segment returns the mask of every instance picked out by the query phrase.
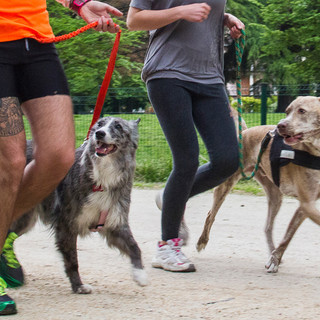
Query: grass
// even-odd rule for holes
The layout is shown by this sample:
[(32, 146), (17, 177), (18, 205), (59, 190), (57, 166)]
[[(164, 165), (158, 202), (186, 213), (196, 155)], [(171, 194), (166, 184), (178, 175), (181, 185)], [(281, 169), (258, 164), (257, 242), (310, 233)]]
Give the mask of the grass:
[[(117, 114), (116, 116), (128, 120), (135, 120), (140, 118), (139, 129), (139, 146), (137, 152), (137, 165), (135, 179), (135, 186), (142, 188), (151, 188), (149, 187), (159, 188), (163, 187), (171, 171), (172, 167), (171, 153), (156, 117), (154, 114)], [(76, 132), (76, 147), (80, 146), (86, 137), (92, 118), (92, 114), (81, 115), (77, 114), (74, 117)], [(248, 181), (242, 179), (234, 188), (234, 192), (243, 192), (258, 195), (262, 195), (263, 191), (256, 181), (252, 180)], [(243, 117), (248, 127), (260, 125), (261, 113), (246, 113)], [(199, 161), (201, 165), (208, 161), (208, 156), (204, 144), (199, 137), (200, 154)], [(278, 123), (280, 119), (284, 117), (284, 114), (277, 114), (273, 113), (267, 115), (267, 124), (274, 124)], [(29, 125), (25, 120), (25, 126), (28, 140), (31, 136)]]

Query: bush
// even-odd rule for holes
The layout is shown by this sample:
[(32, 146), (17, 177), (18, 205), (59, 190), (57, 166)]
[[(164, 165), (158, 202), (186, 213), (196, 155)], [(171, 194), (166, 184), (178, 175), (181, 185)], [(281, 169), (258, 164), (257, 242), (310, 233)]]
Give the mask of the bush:
[(267, 98), (267, 104), (268, 112), (275, 112), (276, 108), (277, 110), (277, 105), (278, 97), (276, 96), (271, 96)]
[[(242, 112), (247, 113), (255, 113), (260, 112), (261, 103), (260, 99), (257, 99), (253, 97), (242, 97)], [(234, 100), (231, 105), (232, 105), (233, 108), (237, 109), (237, 100)]]

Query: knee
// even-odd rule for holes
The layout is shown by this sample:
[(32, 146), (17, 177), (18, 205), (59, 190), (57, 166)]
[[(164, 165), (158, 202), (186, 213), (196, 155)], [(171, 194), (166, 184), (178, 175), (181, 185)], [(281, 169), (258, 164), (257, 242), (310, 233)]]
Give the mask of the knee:
[(221, 159), (218, 165), (220, 171), (222, 176), (226, 178), (230, 176), (236, 172), (239, 166), (239, 158), (238, 151), (234, 153), (227, 158), (225, 158)]
[(199, 163), (198, 158), (185, 158), (184, 161), (174, 165), (174, 172), (179, 175), (183, 177), (187, 177), (191, 176), (193, 177), (196, 173), (198, 169), (199, 165)]
[(38, 165), (40, 171), (44, 172), (45, 175), (50, 178), (53, 183), (61, 181), (66, 175), (73, 164), (75, 159), (75, 152), (74, 148), (65, 149), (55, 150), (51, 152), (42, 151), (35, 155), (35, 158)]
[(57, 174), (57, 179), (60, 180), (67, 174), (74, 162), (75, 158), (75, 151), (72, 147), (72, 149), (66, 150), (56, 153), (50, 162), (49, 168), (56, 176)]
[(54, 161), (51, 165), (55, 171), (57, 170), (60, 174), (60, 178), (62, 178), (67, 174), (74, 162), (75, 158), (75, 153), (74, 149), (72, 150), (68, 150), (67, 152), (63, 152), (63, 153), (55, 157)]
[(1, 185), (5, 185), (7, 187), (12, 189), (10, 190), (14, 193), (18, 192), (24, 171), (26, 164), (26, 158), (24, 153), (20, 153), (18, 152), (13, 156), (5, 159), (1, 159), (0, 164), (1, 172), (0, 177)]

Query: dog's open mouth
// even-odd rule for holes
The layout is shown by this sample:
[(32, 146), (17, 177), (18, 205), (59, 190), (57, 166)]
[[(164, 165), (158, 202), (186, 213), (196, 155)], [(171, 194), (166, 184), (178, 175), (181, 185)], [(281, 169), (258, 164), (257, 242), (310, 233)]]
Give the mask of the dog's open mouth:
[(117, 146), (113, 144), (107, 144), (100, 141), (97, 141), (96, 144), (96, 155), (100, 157), (102, 157), (113, 153), (117, 150)]
[(303, 135), (304, 134), (300, 133), (299, 134), (291, 136), (289, 135), (282, 135), (284, 138), (284, 142), (289, 145), (291, 145), (295, 144), (299, 142), (303, 139)]

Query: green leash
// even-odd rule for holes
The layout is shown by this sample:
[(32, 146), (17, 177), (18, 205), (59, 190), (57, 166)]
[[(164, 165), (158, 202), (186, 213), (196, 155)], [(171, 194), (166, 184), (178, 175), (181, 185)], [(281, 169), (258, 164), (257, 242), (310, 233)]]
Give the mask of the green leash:
[(244, 171), (243, 156), (243, 149), (242, 126), (242, 104), (241, 81), (241, 74), (240, 69), (245, 43), (246, 34), (244, 30), (241, 30), (242, 35), (237, 39), (235, 40), (236, 58), (237, 63), (236, 78), (237, 94), (238, 116), (239, 138), (239, 143), (238, 141), (239, 149), (239, 164), (241, 171), (242, 177), (247, 180), (249, 180), (254, 177), (259, 167), (260, 161), (261, 161), (261, 157), (267, 146), (271, 138), (270, 134), (266, 135), (263, 141), (262, 141), (256, 164), (253, 170), (249, 176), (246, 175)]

